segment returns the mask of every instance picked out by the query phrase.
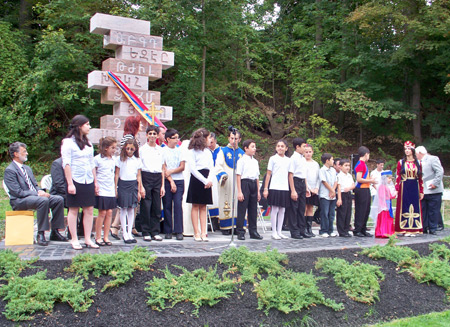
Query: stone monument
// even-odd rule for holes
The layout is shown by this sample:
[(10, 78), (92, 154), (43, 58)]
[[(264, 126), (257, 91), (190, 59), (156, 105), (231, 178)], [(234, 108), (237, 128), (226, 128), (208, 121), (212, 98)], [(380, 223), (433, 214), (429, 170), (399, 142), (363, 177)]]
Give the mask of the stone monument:
[[(150, 35), (150, 22), (148, 21), (97, 13), (90, 19), (90, 32), (103, 35), (103, 48), (115, 50), (115, 57), (103, 61), (101, 71), (92, 71), (88, 76), (88, 88), (101, 90), (101, 104), (113, 104), (113, 114), (102, 116), (100, 120), (100, 129), (92, 128), (88, 136), (91, 143), (98, 144), (100, 137), (111, 136), (120, 141), (123, 135), (123, 127), (126, 117), (140, 114), (133, 106), (122, 92), (114, 83), (108, 75), (108, 70), (113, 73), (148, 107), (150, 116), (156, 116), (163, 122), (172, 120), (172, 107), (160, 105), (160, 92), (149, 91), (149, 81), (153, 81), (162, 77), (162, 71), (174, 65), (174, 53), (162, 50), (164, 40), (160, 37)], [(140, 132), (138, 138), (141, 144), (146, 144), (145, 132)]]

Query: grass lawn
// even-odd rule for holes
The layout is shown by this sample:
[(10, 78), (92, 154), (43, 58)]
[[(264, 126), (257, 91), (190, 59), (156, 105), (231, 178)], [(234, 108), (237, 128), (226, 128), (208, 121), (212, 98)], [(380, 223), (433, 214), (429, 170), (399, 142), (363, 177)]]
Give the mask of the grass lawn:
[(374, 325), (372, 326), (381, 327), (407, 327), (411, 326), (418, 327), (430, 327), (428, 326), (439, 327), (450, 326), (450, 310), (448, 311), (440, 312), (436, 312), (415, 317), (399, 319), (386, 323)]

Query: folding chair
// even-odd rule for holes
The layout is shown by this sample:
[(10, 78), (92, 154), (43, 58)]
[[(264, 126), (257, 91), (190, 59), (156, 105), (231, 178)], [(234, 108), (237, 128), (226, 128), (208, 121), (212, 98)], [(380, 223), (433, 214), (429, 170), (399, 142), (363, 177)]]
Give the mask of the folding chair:
[(258, 203), (257, 209), (258, 217), (257, 215), (258, 224), (262, 227), (263, 231), (263, 233), (265, 233), (267, 229), (266, 230), (265, 222), (262, 211), (263, 211), (263, 207)]

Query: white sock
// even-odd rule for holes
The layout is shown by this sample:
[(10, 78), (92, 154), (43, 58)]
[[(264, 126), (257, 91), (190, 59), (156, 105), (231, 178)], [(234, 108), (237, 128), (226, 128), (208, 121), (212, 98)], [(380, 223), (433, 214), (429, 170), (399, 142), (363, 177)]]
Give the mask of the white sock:
[(270, 214), (271, 219), (272, 233), (273, 235), (277, 235), (277, 218), (278, 212), (280, 208), (281, 207), (276, 206), (272, 206), (271, 209), (271, 216)]
[(284, 207), (280, 207), (278, 211), (277, 222), (277, 234), (281, 236), (283, 223), (284, 221), (285, 209)]
[(134, 208), (127, 208), (127, 230), (128, 238), (131, 239), (133, 238), (132, 234), (132, 230), (134, 221)]
[(121, 208), (120, 211), (120, 221), (121, 223), (123, 236), (124, 240), (128, 240), (129, 239), (127, 231), (127, 214), (128, 208)]

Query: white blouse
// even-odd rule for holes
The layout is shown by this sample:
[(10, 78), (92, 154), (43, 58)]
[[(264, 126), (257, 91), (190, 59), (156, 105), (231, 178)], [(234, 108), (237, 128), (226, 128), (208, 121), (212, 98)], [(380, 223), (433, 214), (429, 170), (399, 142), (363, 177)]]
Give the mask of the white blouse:
[(114, 180), (115, 172), (115, 161), (114, 157), (109, 158), (105, 156), (103, 158), (100, 154), (94, 157), (94, 163), (96, 168), (97, 168), (96, 172), (97, 180), (99, 187), (99, 196), (108, 197), (115, 197), (115, 184)]
[(122, 161), (121, 162), (120, 157), (119, 155), (116, 159), (116, 167), (120, 168), (119, 174), (119, 178), (124, 181), (133, 181), (137, 180), (137, 176), (139, 168), (140, 169), (142, 169), (142, 164), (140, 159), (134, 156), (130, 157), (129, 158), (128, 156), (126, 161)]
[(75, 136), (63, 139), (61, 148), (61, 152), (63, 168), (69, 165), (71, 169), (72, 179), (76, 182), (82, 184), (91, 184), (94, 180), (93, 172), (94, 166), (94, 155), (93, 157), (94, 150), (93, 146), (88, 146), (86, 145), (83, 150), (80, 149), (75, 141)]
[[(203, 150), (199, 150), (191, 149), (189, 151), (189, 165), (191, 174), (204, 184), (206, 185), (208, 182), (213, 181), (209, 177), (213, 175), (212, 172), (214, 168), (213, 157), (211, 152), (207, 147)], [(209, 173), (207, 179), (198, 171), (203, 169), (209, 169)]]
[(269, 189), (276, 190), (289, 191), (288, 175), (290, 163), (291, 161), (289, 157), (285, 156), (282, 157), (277, 154), (269, 158), (269, 162), (267, 168), (268, 172), (270, 170), (272, 173)]

